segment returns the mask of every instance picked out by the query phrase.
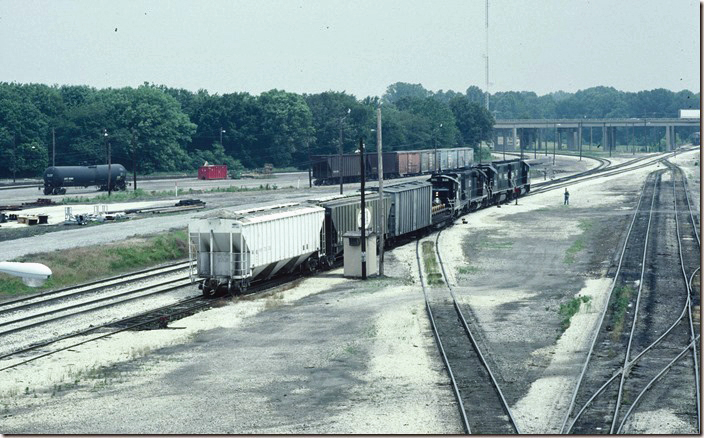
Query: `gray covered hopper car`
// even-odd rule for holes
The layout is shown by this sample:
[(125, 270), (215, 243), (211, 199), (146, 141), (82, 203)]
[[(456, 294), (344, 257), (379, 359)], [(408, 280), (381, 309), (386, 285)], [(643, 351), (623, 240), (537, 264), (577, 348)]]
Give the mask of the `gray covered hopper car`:
[(324, 255), (322, 241), (323, 237), (322, 230), (325, 217), (325, 209), (314, 205), (287, 204), (287, 205), (232, 212), (223, 210), (207, 214), (189, 223), (189, 256), (192, 280), (202, 279), (203, 294), (207, 296), (226, 290), (232, 292), (245, 290), (252, 281), (265, 280), (279, 274), (290, 273), (297, 269), (311, 271), (316, 270), (320, 257)]
[[(386, 237), (390, 244), (399, 238), (412, 234), (416, 234), (432, 226), (432, 185), (426, 181), (411, 181), (384, 187), (384, 194), (391, 197), (391, 207), (387, 216)], [(376, 187), (371, 189), (379, 191)]]

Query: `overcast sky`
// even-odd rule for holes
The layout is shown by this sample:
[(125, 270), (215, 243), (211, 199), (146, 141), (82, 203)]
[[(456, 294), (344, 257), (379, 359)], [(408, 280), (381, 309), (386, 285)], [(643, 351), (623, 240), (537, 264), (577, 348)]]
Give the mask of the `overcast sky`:
[[(274, 88), (301, 93), (344, 90), (360, 97), (383, 94), (389, 84), (399, 81), (424, 84), (425, 88), (464, 91), (470, 84), (485, 88), (485, 0), (401, 1), (361, 0), (143, 1), (58, 1), (0, 0), (0, 81), (35, 82), (50, 84), (86, 84), (97, 87), (137, 86), (145, 81), (193, 90), (202, 88), (219, 93), (246, 91), (256, 94)], [(658, 88), (699, 91), (700, 73), (699, 1), (695, 0), (489, 0), (489, 29), (490, 91), (528, 90), (543, 94), (558, 90), (571, 91), (604, 84), (628, 91)]]

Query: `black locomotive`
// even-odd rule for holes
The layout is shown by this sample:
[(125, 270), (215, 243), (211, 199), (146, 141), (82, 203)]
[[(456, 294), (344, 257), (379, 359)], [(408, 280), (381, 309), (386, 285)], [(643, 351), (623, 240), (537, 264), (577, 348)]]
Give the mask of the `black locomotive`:
[[(92, 166), (55, 166), (49, 167), (43, 172), (44, 188), (44, 194), (66, 194), (66, 187), (84, 187), (97, 186), (102, 190), (108, 190), (108, 165), (96, 165)], [(127, 171), (125, 167), (120, 164), (112, 164), (110, 171), (110, 190), (126, 190), (126, 183)]]

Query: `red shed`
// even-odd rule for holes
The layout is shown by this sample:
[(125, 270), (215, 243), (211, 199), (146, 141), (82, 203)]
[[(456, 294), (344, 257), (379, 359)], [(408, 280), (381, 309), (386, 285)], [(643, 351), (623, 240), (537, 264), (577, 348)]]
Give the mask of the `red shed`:
[(198, 179), (208, 180), (215, 179), (227, 179), (227, 165), (204, 165), (199, 168), (198, 175)]

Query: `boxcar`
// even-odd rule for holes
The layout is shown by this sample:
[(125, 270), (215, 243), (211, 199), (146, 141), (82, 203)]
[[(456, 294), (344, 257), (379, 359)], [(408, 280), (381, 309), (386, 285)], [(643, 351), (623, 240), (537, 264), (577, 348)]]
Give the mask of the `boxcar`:
[(275, 275), (289, 273), (297, 269), (309, 271), (316, 269), (318, 262), (324, 251), (322, 243), (325, 208), (313, 205), (285, 204), (287, 205), (232, 212), (223, 210), (208, 214), (189, 223), (189, 258), (192, 264), (191, 277), (203, 279), (203, 294), (207, 296), (219, 291), (244, 291), (252, 281), (267, 279)]
[[(397, 152), (383, 152), (382, 155), (383, 170), (385, 179), (395, 178), (399, 177), (398, 162)], [(370, 152), (366, 154), (366, 160), (367, 164), (366, 171), (368, 179), (378, 179), (378, 154), (375, 152)]]

